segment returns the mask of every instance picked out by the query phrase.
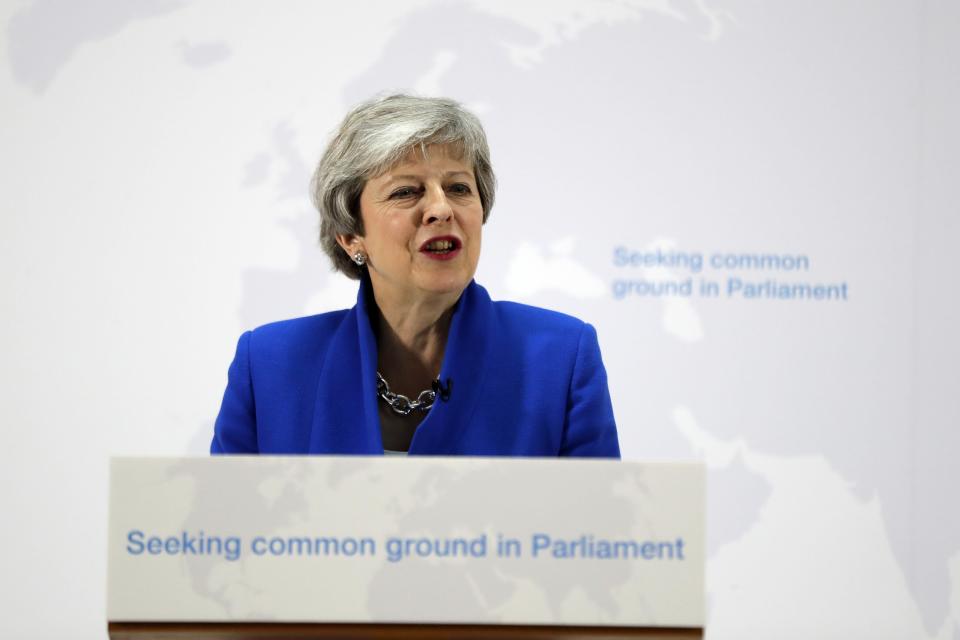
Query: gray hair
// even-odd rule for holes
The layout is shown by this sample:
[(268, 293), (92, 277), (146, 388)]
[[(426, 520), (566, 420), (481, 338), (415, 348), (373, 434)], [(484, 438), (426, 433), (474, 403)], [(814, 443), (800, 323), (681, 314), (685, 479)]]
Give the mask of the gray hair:
[(453, 100), (397, 94), (373, 99), (357, 106), (346, 116), (337, 132), (328, 145), (313, 175), (311, 186), (312, 199), (320, 215), (320, 245), (331, 259), (334, 268), (354, 279), (360, 279), (361, 270), (337, 243), (336, 236), (340, 234), (364, 235), (359, 206), (360, 196), (368, 179), (378, 176), (402, 160), (415, 148), (425, 154), (427, 145), (436, 144), (453, 145), (472, 166), (483, 210), (483, 222), (487, 220), (494, 201), (496, 184), (485, 133), (477, 117)]

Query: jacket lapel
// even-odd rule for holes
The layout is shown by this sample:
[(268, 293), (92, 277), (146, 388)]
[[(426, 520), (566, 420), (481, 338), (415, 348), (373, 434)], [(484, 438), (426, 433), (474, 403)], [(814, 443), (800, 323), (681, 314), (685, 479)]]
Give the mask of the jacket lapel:
[(486, 368), (482, 364), (489, 361), (488, 352), (492, 344), (491, 338), (495, 319), (493, 305), (485, 289), (472, 280), (461, 296), (453, 315), (440, 376), (442, 384), (453, 384), (449, 398), (445, 401), (438, 397), (431, 411), (417, 429), (410, 446), (410, 453), (423, 455), (462, 453), (458, 444), (462, 440), (461, 434), (467, 429), (481, 395)]
[(330, 342), (319, 378), (309, 449), (310, 453), (382, 454), (383, 450), (377, 406), (376, 381), (377, 346), (369, 320), (367, 292), (370, 286), (365, 276), (359, 289), (357, 303), (344, 318)]

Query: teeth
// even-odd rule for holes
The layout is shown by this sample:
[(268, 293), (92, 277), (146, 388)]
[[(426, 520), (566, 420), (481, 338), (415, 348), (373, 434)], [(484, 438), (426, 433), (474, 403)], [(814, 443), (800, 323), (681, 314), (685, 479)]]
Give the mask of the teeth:
[(449, 250), (453, 248), (453, 242), (444, 240), (442, 241), (435, 241), (428, 244), (427, 249), (433, 251), (442, 251)]

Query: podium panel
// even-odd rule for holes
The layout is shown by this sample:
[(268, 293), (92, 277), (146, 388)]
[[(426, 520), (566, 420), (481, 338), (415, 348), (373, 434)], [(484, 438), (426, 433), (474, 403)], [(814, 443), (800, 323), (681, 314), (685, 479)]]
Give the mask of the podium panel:
[(117, 458), (111, 461), (108, 590), (109, 635), (113, 638), (312, 638), (499, 637), (522, 638), (700, 638), (704, 616), (704, 472), (701, 464), (633, 463), (605, 460), (328, 456), (206, 458)]

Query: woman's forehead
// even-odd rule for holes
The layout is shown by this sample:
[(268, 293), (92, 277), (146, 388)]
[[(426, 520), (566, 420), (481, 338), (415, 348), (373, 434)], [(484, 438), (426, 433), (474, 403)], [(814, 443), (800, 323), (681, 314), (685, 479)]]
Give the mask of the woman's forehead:
[(472, 168), (467, 161), (461, 145), (449, 144), (432, 144), (412, 147), (398, 162), (371, 179), (377, 179), (405, 173), (421, 173), (425, 171), (440, 169), (445, 172), (454, 171), (464, 171), (473, 174)]

